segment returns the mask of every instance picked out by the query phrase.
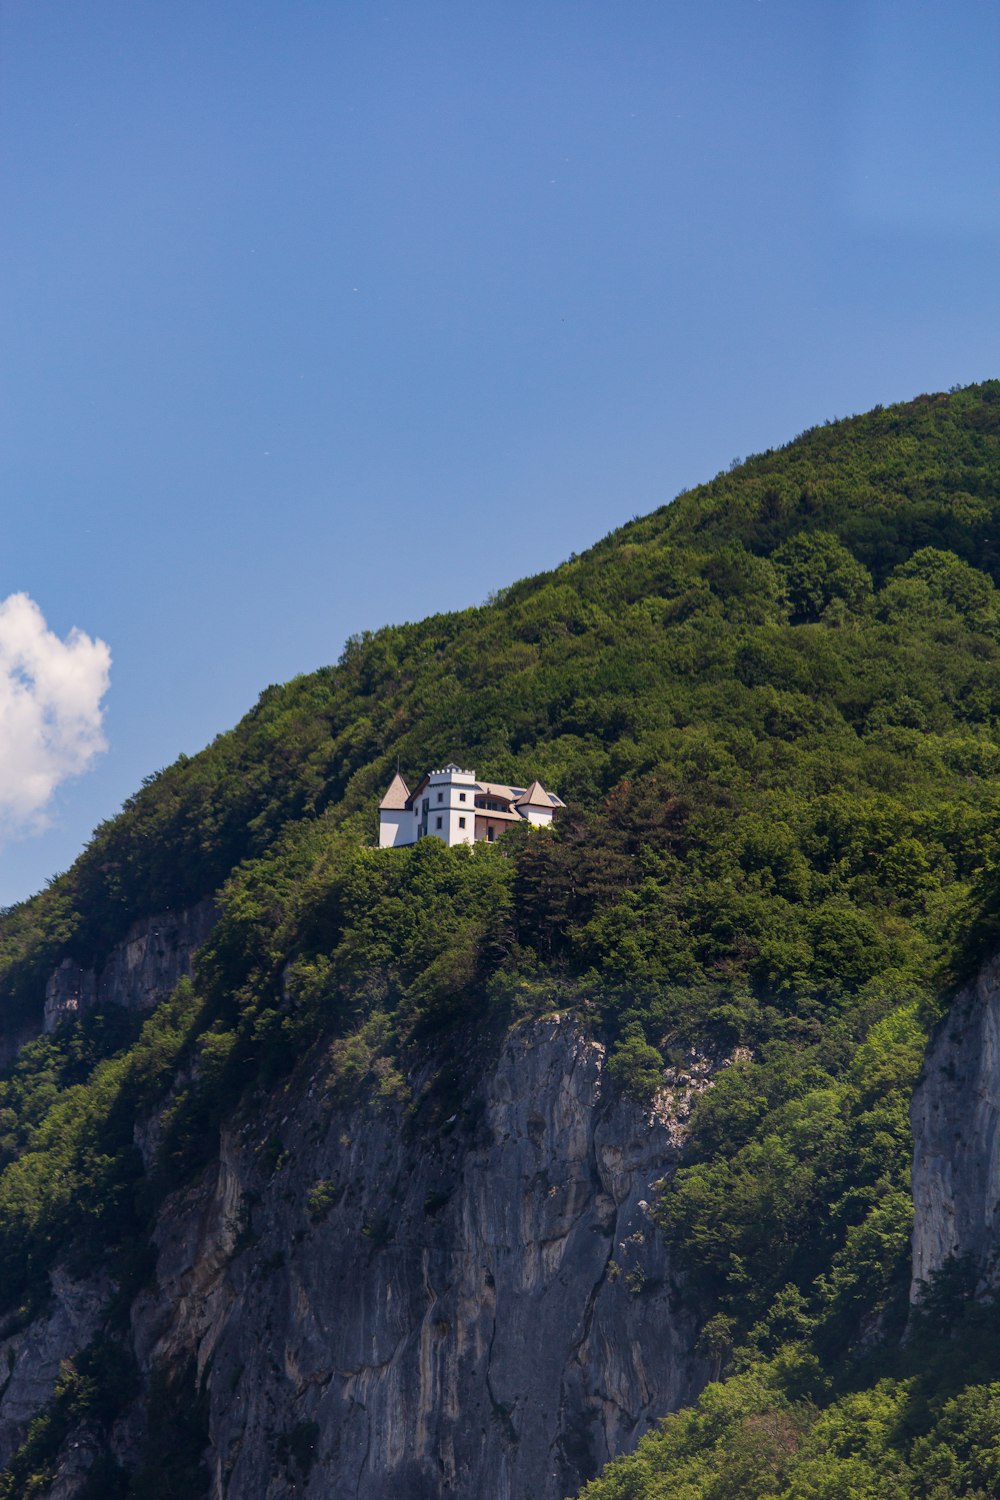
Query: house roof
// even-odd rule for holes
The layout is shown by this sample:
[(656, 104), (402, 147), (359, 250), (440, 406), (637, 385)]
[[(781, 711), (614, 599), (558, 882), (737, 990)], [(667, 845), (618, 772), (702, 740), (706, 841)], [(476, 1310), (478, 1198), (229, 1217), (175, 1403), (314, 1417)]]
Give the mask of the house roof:
[(476, 821), (490, 822), (496, 820), (516, 822), (521, 823), (523, 819), (522, 815), (516, 811), (504, 810), (499, 811), (480, 808), (474, 808)]
[(379, 804), (379, 810), (400, 810), (405, 809), (410, 797), (409, 790), (401, 775), (397, 772), (385, 794)]
[[(499, 817), (506, 816), (515, 820), (525, 815), (519, 810), (534, 807), (550, 810), (565, 806), (559, 797), (545, 790), (536, 779), (525, 789), (511, 785), (485, 781), (473, 782), (469, 789), (480, 795), (501, 800), (509, 805), (502, 814), (479, 808), (477, 813)], [(426, 787), (432, 773), (425, 773), (412, 792), (398, 771), (378, 806), (381, 812), (415, 808), (419, 797)], [(460, 769), (452, 763), (443, 768), (447, 773)]]
[(477, 782), (475, 790), (485, 795), (500, 797), (508, 801), (513, 801), (518, 792), (511, 785), (485, 782)]
[(554, 796), (546, 791), (538, 780), (534, 780), (530, 785), (516, 800), (516, 807), (536, 806), (551, 810), (553, 806), (562, 805)]
[(409, 800), (413, 805), (424, 789), (428, 785), (430, 778), (430, 773), (425, 773), (414, 789), (409, 794)]

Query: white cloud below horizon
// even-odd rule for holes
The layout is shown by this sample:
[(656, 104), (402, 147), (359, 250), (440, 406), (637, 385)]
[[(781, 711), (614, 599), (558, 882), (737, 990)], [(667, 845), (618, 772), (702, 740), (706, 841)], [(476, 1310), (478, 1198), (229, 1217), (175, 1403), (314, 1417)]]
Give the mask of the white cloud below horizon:
[(108, 645), (74, 627), (63, 641), (49, 628), (39, 606), (25, 593), (12, 594), (0, 603), (0, 837), (41, 831), (46, 825), (46, 809), (61, 782), (86, 770), (98, 754), (106, 749), (101, 701), (109, 686), (111, 655)]

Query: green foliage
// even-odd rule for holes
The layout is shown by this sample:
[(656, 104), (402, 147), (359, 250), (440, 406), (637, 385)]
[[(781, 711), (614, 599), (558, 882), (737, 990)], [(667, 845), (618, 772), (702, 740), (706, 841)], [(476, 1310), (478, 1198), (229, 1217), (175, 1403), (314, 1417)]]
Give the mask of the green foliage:
[(186, 982), (143, 1025), (134, 1046), (96, 1064), (85, 1082), (71, 1082), (95, 1038), (120, 1036), (117, 1026), (102, 1027), (96, 1017), (79, 1031), (65, 1030), (28, 1047), (7, 1085), (21, 1112), (14, 1137), (15, 1155), (0, 1176), (0, 1274), (8, 1306), (45, 1299), (51, 1262), (59, 1254), (81, 1272), (102, 1265), (109, 1247), (118, 1252), (110, 1268), (128, 1281), (133, 1273), (132, 1261), (142, 1262), (142, 1221), (138, 1199), (142, 1170), (133, 1137), (137, 1112), (152, 1109), (166, 1093), (199, 1025), (200, 1003)]
[(793, 536), (775, 551), (773, 559), (784, 582), (792, 619), (798, 622), (819, 620), (837, 601), (849, 611), (862, 610), (872, 594), (872, 576), (835, 536), (827, 532), (813, 531)]
[[(515, 584), (487, 606), (350, 640), (338, 666), (266, 691), (242, 723), (203, 752), (151, 776), (118, 818), (102, 826), (75, 867), (34, 901), (6, 912), (0, 933), (0, 999), (9, 1018), (35, 1008), (54, 956), (69, 949), (81, 961), (98, 956), (140, 914), (190, 902), (215, 890), (239, 862), (269, 850), (282, 827), (298, 818), (369, 810), (397, 755), (414, 773), (454, 752), (514, 779), (537, 774), (592, 811), (626, 777), (658, 769), (670, 783), (692, 758), (711, 777), (728, 779), (753, 739), (779, 735), (793, 751), (794, 779), (807, 788), (810, 743), (818, 734), (830, 749), (829, 771), (839, 775), (837, 741), (856, 763), (861, 748), (844, 731), (907, 696), (929, 730), (987, 729), (995, 704), (996, 580), (1000, 573), (996, 524), (1000, 383), (993, 382), (815, 429), (780, 451), (763, 454), (626, 528), (549, 574)], [(871, 616), (869, 578), (883, 590)], [(731, 731), (744, 726), (750, 735), (741, 750)], [(788, 625), (792, 621), (821, 621), (822, 631)], [(929, 641), (907, 639), (912, 623)], [(962, 636), (980, 637), (971, 651)]]
[(313, 1222), (317, 1222), (325, 1218), (337, 1201), (338, 1194), (335, 1184), (326, 1178), (316, 1182), (308, 1194), (306, 1201), (306, 1207), (310, 1218)]
[[(862, 1388), (844, 1391), (822, 1406), (807, 1396), (790, 1396), (789, 1387), (802, 1361), (794, 1346), (786, 1346), (773, 1358), (723, 1383), (709, 1385), (695, 1407), (668, 1418), (640, 1443), (635, 1455), (617, 1461), (581, 1491), (581, 1500), (709, 1500), (746, 1495), (776, 1500), (870, 1500), (991, 1500), (1000, 1485), (1000, 1384), (980, 1379), (983, 1365), (994, 1358), (986, 1347), (997, 1338), (996, 1314), (986, 1318), (987, 1327), (973, 1330), (970, 1317), (945, 1348), (919, 1339), (898, 1358), (899, 1370)], [(960, 1337), (966, 1341), (964, 1351), (956, 1347)]]
[(641, 1103), (650, 1100), (658, 1087), (662, 1084), (664, 1064), (662, 1054), (643, 1039), (641, 1035), (632, 1032), (621, 1039), (610, 1055), (608, 1065), (609, 1073), (623, 1091)]
[(922, 1058), (924, 1036), (912, 1005), (895, 1010), (873, 1027), (846, 1067), (821, 1066), (822, 1047), (810, 1049), (771, 1043), (756, 1062), (731, 1066), (695, 1108), (692, 1163), (679, 1169), (661, 1206), (666, 1226), (689, 1264), (691, 1276), (746, 1330), (789, 1282), (818, 1296), (817, 1315), (843, 1336), (886, 1303), (907, 1256), (910, 1228), (908, 1103)]

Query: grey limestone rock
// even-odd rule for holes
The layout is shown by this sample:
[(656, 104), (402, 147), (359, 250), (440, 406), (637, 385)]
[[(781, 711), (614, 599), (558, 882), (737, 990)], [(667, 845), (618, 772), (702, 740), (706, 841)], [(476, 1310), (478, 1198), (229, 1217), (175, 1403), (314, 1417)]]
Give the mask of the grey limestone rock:
[(47, 1310), (28, 1325), (0, 1340), (0, 1466), (6, 1463), (23, 1440), (30, 1422), (50, 1401), (61, 1364), (84, 1348), (100, 1327), (111, 1293), (110, 1283), (100, 1278), (76, 1281), (61, 1268), (54, 1271), (51, 1280), (52, 1299)]
[(190, 974), (194, 952), (208, 935), (218, 915), (212, 900), (205, 900), (186, 910), (164, 912), (134, 923), (123, 942), (111, 949), (100, 969), (85, 969), (65, 958), (46, 984), (43, 1031), (51, 1032), (64, 1019), (80, 1015), (97, 1005), (114, 1005), (147, 1010), (169, 995), (180, 979)]
[[(651, 1212), (657, 1181), (672, 1169), (694, 1088), (662, 1097), (652, 1114), (605, 1087), (603, 1049), (567, 1018), (554, 1017), (515, 1029), (467, 1107), (434, 1127), (406, 1121), (400, 1105), (332, 1108), (317, 1077), (296, 1089), (272, 1128), (258, 1122), (224, 1138), (220, 1161), (208, 1181), (170, 1200), (158, 1226), (158, 1286), (133, 1307), (133, 1341), (143, 1368), (195, 1358), (209, 1396), (213, 1500), (273, 1500), (291, 1493), (317, 1500), (425, 1500), (556, 1500), (572, 1492), (611, 1456), (631, 1448), (654, 1419), (693, 1396), (706, 1374), (692, 1351), (697, 1328), (683, 1301)], [(282, 1156), (269, 1174), (263, 1169), (262, 1130), (276, 1128)]]
[(914, 1135), (913, 1191), (915, 1210), (911, 1299), (919, 1300), (922, 1285), (952, 1257), (970, 1257), (976, 1264), (985, 1286), (995, 1287), (1000, 1279), (1000, 958), (983, 966), (976, 979), (963, 988), (930, 1042), (911, 1112)]

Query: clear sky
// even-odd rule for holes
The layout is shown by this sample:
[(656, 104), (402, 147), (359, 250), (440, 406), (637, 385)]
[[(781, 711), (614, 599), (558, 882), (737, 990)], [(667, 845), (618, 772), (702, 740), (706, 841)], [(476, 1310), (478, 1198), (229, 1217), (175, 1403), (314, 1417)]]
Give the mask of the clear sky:
[(349, 633), (483, 600), (494, 587), (554, 563), (747, 453), (780, 443), (817, 421), (1000, 373), (1000, 9), (994, 0), (626, 0), (5, 0), (0, 13), (0, 601), (21, 593), (0, 623), (0, 807), (7, 798), (0, 903), (24, 897), (72, 860), (90, 833), (151, 772), (231, 726), (267, 684), (336, 660)]

